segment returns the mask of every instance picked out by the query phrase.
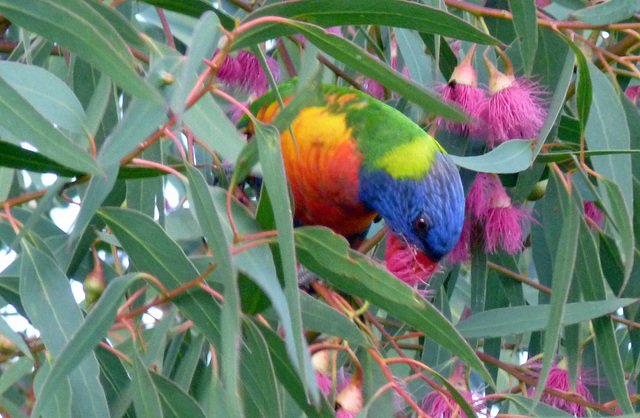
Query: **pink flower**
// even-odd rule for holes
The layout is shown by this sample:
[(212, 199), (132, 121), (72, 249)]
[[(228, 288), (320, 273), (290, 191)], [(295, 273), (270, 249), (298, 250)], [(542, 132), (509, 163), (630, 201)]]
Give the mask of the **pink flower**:
[(325, 374), (316, 371), (315, 373), (318, 386), (321, 392), (326, 396), (328, 396), (331, 392), (332, 385), (332, 381), (331, 377)]
[(626, 89), (625, 94), (629, 100), (633, 102), (636, 105), (640, 96), (640, 86), (631, 86)]
[[(467, 417), (467, 415), (463, 412), (455, 401), (451, 398), (446, 398), (440, 393), (436, 391), (432, 391), (422, 400), (421, 409), (429, 416), (436, 418), (448, 418), (453, 416), (455, 410), (457, 410), (457, 417)], [(473, 397), (471, 393), (467, 391), (461, 391), (461, 395), (466, 399), (469, 404), (473, 405)]]
[(430, 260), (427, 256), (409, 246), (390, 231), (387, 235), (387, 241), (385, 253), (386, 268), (399, 279), (410, 286), (412, 286), (422, 282), (426, 282), (436, 270), (438, 265)]
[[(541, 397), (541, 402), (562, 410), (574, 416), (579, 417), (586, 416), (586, 408), (582, 405), (563, 399), (547, 393), (544, 393)], [(562, 366), (553, 366), (550, 371), (546, 384), (546, 388), (551, 388), (566, 392), (570, 391), (570, 385), (568, 371), (563, 369)], [(587, 402), (593, 402), (594, 400), (590, 392), (585, 383), (584, 375), (577, 377), (575, 388), (575, 393), (580, 394)], [(535, 394), (535, 387), (531, 387), (527, 392), (527, 395), (532, 398)]]
[(596, 207), (592, 201), (584, 201), (583, 203), (585, 215), (587, 219), (587, 225), (592, 228), (596, 227), (601, 230), (604, 219), (604, 215), (602, 211)]
[[(470, 418), (461, 409), (457, 403), (451, 398), (435, 390), (426, 395), (421, 404), (421, 409), (429, 416), (435, 418), (448, 418), (452, 416)], [(448, 380), (474, 409), (479, 410), (484, 403), (483, 400), (474, 400), (473, 395), (467, 388), (464, 372), (464, 363), (458, 363)]]
[(464, 220), (462, 232), (460, 238), (458, 242), (449, 255), (449, 261), (453, 264), (458, 264), (468, 262), (470, 261), (470, 258), (473, 233), (474, 226), (472, 222), (468, 220)]
[(472, 65), (472, 61), (476, 51), (477, 45), (473, 45), (461, 63), (454, 70), (448, 84), (443, 85), (437, 88), (443, 99), (447, 101), (453, 102), (460, 106), (473, 121), (469, 123), (456, 123), (442, 118), (438, 118), (437, 123), (439, 127), (443, 127), (449, 131), (461, 135), (479, 138), (484, 136), (485, 127), (480, 118), (487, 99), (485, 91), (477, 87), (477, 75), (475, 70)]
[(484, 237), (485, 239), (485, 250), (489, 253), (495, 253), (500, 246), (507, 254), (515, 254), (523, 250), (522, 238), (523, 220), (529, 218), (527, 213), (518, 208), (510, 206), (503, 207), (493, 207), (489, 209)]
[(522, 251), (523, 228), (527, 220), (532, 219), (526, 211), (513, 206), (510, 198), (496, 175), (485, 173), (479, 173), (466, 199), (465, 210), (465, 221), (460, 240), (449, 256), (449, 260), (453, 263), (459, 263), (469, 261), (472, 243), (484, 240), (484, 250), (489, 253), (494, 253), (500, 248), (510, 255)]
[[(269, 89), (268, 80), (256, 56), (246, 51), (239, 51), (237, 57), (226, 56), (216, 76), (225, 86), (239, 88), (248, 93), (252, 93), (257, 96), (261, 95)], [(278, 61), (270, 57), (266, 57), (268, 66), (276, 81), (279, 82), (281, 78), (280, 67)]]
[(537, 137), (546, 117), (547, 112), (543, 107), (545, 100), (541, 97), (546, 94), (537, 84), (522, 77), (518, 78), (514, 77), (512, 64), (504, 54), (500, 52), (505, 63), (505, 74), (500, 72), (488, 59), (485, 52), (484, 59), (490, 74), (489, 86), (490, 98), (482, 110), (481, 115), (488, 128), (488, 146), (491, 148), (512, 139), (532, 139)]

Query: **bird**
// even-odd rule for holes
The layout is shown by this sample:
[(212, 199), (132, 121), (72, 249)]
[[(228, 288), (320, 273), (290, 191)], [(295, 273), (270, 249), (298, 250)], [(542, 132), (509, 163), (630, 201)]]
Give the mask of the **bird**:
[[(322, 101), (302, 108), (292, 121), (289, 129), (281, 131), (281, 148), (286, 173), (294, 203), (294, 220), (297, 225), (319, 225), (327, 227), (348, 238), (363, 236), (377, 217), (381, 217), (389, 228), (403, 243), (427, 256), (431, 262), (437, 263), (451, 251), (459, 240), (464, 220), (465, 197), (458, 169), (442, 146), (413, 121), (396, 109), (358, 90), (347, 87), (322, 84)], [(257, 119), (264, 123), (271, 123), (282, 109), (273, 92), (268, 92), (251, 105)], [(297, 83), (294, 79), (278, 87), (285, 105), (291, 102), (296, 94)]]

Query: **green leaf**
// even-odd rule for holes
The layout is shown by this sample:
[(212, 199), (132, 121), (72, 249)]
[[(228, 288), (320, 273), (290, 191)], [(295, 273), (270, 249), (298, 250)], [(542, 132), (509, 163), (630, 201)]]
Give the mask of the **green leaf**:
[[(560, 152), (554, 152), (543, 154), (537, 154), (535, 162), (537, 163), (564, 162), (572, 160), (581, 154), (577, 151), (564, 151)], [(584, 153), (585, 157), (608, 155), (629, 154), (640, 154), (640, 150), (603, 150), (599, 151), (585, 151)]]
[[(213, 253), (217, 268), (223, 278), (224, 292), (224, 302), (221, 319), (221, 332), (224, 336), (221, 349), (221, 358), (225, 366), (222, 370), (223, 381), (227, 389), (232, 393), (237, 393), (238, 381), (239, 354), (237, 348), (239, 343), (240, 325), (240, 299), (237, 280), (237, 273), (233, 267), (231, 255), (229, 248), (230, 242), (226, 238), (222, 224), (205, 180), (202, 174), (196, 169), (190, 166), (187, 169), (189, 197), (208, 245)], [(240, 398), (227, 399), (227, 413), (240, 417)]]
[(580, 217), (574, 197), (567, 194), (560, 185), (560, 181), (555, 173), (551, 179), (555, 184), (556, 189), (560, 194), (560, 208), (563, 218), (563, 224), (558, 245), (556, 256), (554, 260), (552, 292), (550, 307), (550, 312), (545, 334), (543, 363), (536, 391), (536, 400), (540, 400), (551, 366), (559, 339), (560, 329), (565, 313), (566, 302), (572, 281), (576, 257)]
[[(417, 30), (422, 32), (438, 34), (477, 43), (491, 45), (500, 45), (500, 41), (484, 33), (463, 20), (445, 11), (412, 2), (395, 0), (351, 0), (347, 2), (339, 0), (307, 0), (294, 3), (281, 3), (261, 8), (247, 15), (243, 22), (248, 22), (264, 16), (278, 16), (295, 19), (324, 27), (351, 25), (383, 25)], [(296, 32), (283, 26), (275, 24), (261, 24), (239, 36), (235, 48), (242, 48), (247, 45), (253, 44), (277, 37), (290, 35)]]
[(398, 47), (407, 66), (411, 80), (423, 86), (430, 87), (434, 78), (431, 73), (431, 69), (434, 67), (432, 62), (425, 53), (424, 48), (424, 44), (418, 33), (414, 31), (400, 28), (396, 28), (394, 32), (398, 42)]
[(279, 400), (280, 396), (278, 392), (274, 366), (269, 355), (267, 344), (258, 327), (250, 321), (246, 320), (243, 323), (243, 335), (241, 371), (241, 381), (243, 386), (245, 417), (276, 417), (283, 416), (282, 406)]
[[(602, 317), (593, 320), (593, 325), (598, 356), (601, 361), (611, 389), (624, 412), (630, 413), (634, 410), (629, 400), (621, 357), (619, 352), (612, 319), (608, 317)], [(580, 288), (586, 301), (605, 300), (607, 292), (604, 275), (599, 260), (597, 245), (593, 235), (588, 229), (586, 224), (582, 223), (577, 255), (575, 275), (580, 284)], [(586, 304), (595, 302), (582, 302)]]
[(300, 22), (292, 22), (291, 25), (296, 27), (309, 41), (323, 51), (344, 63), (354, 70), (366, 76), (374, 79), (389, 89), (397, 92), (406, 99), (415, 103), (428, 111), (458, 122), (466, 121), (467, 117), (457, 107), (445, 102), (436, 94), (426, 90), (414, 83), (407, 80), (390, 67), (370, 56), (367, 52), (341, 37), (327, 33), (318, 27)]
[(71, 89), (60, 79), (50, 72), (36, 66), (21, 64), (9, 61), (0, 61), (0, 77), (8, 83), (42, 115), (55, 125), (70, 132), (81, 134), (87, 131), (87, 119), (82, 105)]
[[(155, 277), (170, 291), (198, 277), (199, 273), (188, 259), (178, 244), (169, 238), (159, 225), (150, 218), (138, 212), (124, 209), (103, 207), (97, 213), (109, 226), (112, 232), (116, 236), (138, 271), (149, 273)], [(182, 311), (208, 339), (213, 344), (219, 345), (219, 325), (220, 309), (218, 304), (213, 297), (203, 290), (198, 288), (191, 288), (173, 301)]]
[(429, 337), (457, 356), (480, 374), (485, 381), (493, 385), (491, 377), (471, 348), (446, 318), (432, 305), (409, 287), (387, 272), (376, 267), (363, 255), (349, 249), (346, 241), (329, 230), (321, 227), (296, 228), (296, 243), (299, 255), (299, 261), (310, 270), (324, 278), (337, 288), (352, 295), (361, 297), (385, 310), (390, 314), (423, 332)]
[(196, 26), (193, 30), (192, 42), (188, 47), (186, 54), (186, 61), (174, 84), (179, 86), (172, 95), (170, 102), (175, 114), (180, 118), (185, 109), (188, 96), (195, 85), (199, 75), (205, 70), (206, 65), (203, 59), (211, 59), (215, 53), (221, 34), (219, 29), (220, 21), (213, 12), (208, 11), (201, 16)]
[(477, 156), (470, 156), (466, 157), (451, 155), (450, 156), (454, 163), (459, 166), (474, 171), (492, 173), (516, 173), (528, 169), (532, 163), (532, 154), (531, 141), (525, 140), (511, 140), (499, 145), (499, 146), (485, 154)]
[[(67, 343), (72, 340), (74, 334), (81, 326), (83, 318), (73, 296), (67, 277), (49, 256), (23, 240), (22, 245), (23, 249), (21, 270), (20, 291), (22, 302), (30, 320), (40, 331), (42, 340), (54, 359), (58, 359)], [(69, 376), (73, 397), (77, 400), (79, 395), (83, 401), (72, 402), (73, 413), (82, 416), (108, 416), (108, 408), (104, 392), (99, 382), (99, 367), (95, 357), (92, 353), (82, 359), (76, 359), (79, 363), (76, 369)], [(45, 406), (38, 400), (31, 415), (37, 417)]]
[[(33, 367), (32, 359), (23, 356), (16, 361), (8, 364), (6, 368), (3, 367), (2, 375), (0, 375), (0, 395), (4, 394), (8, 390), (15, 384), (28, 374), (32, 373)], [(2, 335), (6, 335), (3, 330), (0, 330)]]
[(225, 13), (208, 2), (203, 0), (192, 0), (185, 2), (182, 0), (146, 0), (143, 2), (167, 10), (168, 10), (198, 18), (207, 11), (212, 11), (217, 15), (225, 29), (230, 30), (234, 29), (236, 23), (234, 18)]
[[(593, 91), (593, 100), (589, 117), (585, 130), (585, 136), (586, 144), (589, 150), (627, 150), (630, 146), (630, 134), (624, 110), (619, 97), (608, 77), (600, 72), (593, 64), (589, 64)], [(620, 188), (628, 212), (632, 211), (633, 196), (631, 176), (631, 160), (629, 155), (618, 155), (595, 156), (591, 158), (594, 170), (610, 181), (615, 182)]]
[(95, 10), (80, 0), (40, 0), (36, 2), (25, 2), (13, 0), (0, 0), (0, 12), (15, 24), (51, 40), (75, 53), (96, 67), (111, 76), (114, 81), (132, 95), (148, 101), (160, 102), (160, 96), (152, 87), (139, 77), (136, 71), (137, 63), (128, 50), (125, 43), (114, 27)]
[(585, 133), (585, 128), (588, 122), (588, 120), (592, 103), (592, 82), (590, 74), (590, 68), (584, 55), (575, 43), (566, 37), (562, 37), (565, 41), (574, 52), (576, 59), (578, 70), (578, 81), (576, 91), (577, 96), (576, 100), (580, 126), (581, 135)]
[(633, 225), (631, 216), (625, 204), (631, 197), (626, 199), (619, 185), (602, 178), (599, 182), (603, 185), (606, 192), (606, 199), (603, 199), (605, 210), (613, 223), (618, 233), (619, 239), (617, 243), (620, 252), (620, 256), (624, 266), (624, 278), (622, 288), (623, 290), (630, 276), (634, 261), (635, 242)]
[(560, 418), (563, 417), (571, 417), (573, 416), (564, 411), (548, 405), (536, 401), (528, 397), (520, 395), (514, 395), (512, 394), (507, 397), (513, 404), (517, 408), (516, 411), (527, 416), (550, 417)]
[[(184, 417), (205, 418), (205, 413), (193, 398), (184, 390), (174, 382), (159, 374), (151, 372), (149, 374), (160, 400), (164, 417), (180, 418)], [(145, 415), (144, 416), (154, 417), (157, 415)]]
[(296, 259), (294, 240), (292, 214), (283, 159), (280, 147), (280, 136), (278, 131), (273, 127), (254, 120), (253, 124), (255, 131), (255, 140), (258, 144), (259, 154), (264, 176), (264, 183), (268, 192), (276, 223), (278, 246), (284, 278), (284, 293), (291, 317), (291, 326), (295, 347), (295, 351), (291, 352), (293, 363), (300, 373), (305, 378), (307, 387), (315, 404), (319, 402), (319, 393), (317, 389), (315, 374), (313, 370), (307, 344), (303, 334), (298, 287)]
[[(174, 377), (173, 382), (183, 390), (188, 392), (192, 383), (197, 366), (201, 359), (201, 357), (205, 340), (204, 336), (200, 334), (194, 337), (186, 351), (182, 356)], [(165, 368), (167, 367), (167, 363), (165, 361)]]
[(163, 411), (160, 400), (159, 394), (149, 372), (141, 359), (137, 350), (135, 349), (132, 357), (133, 365), (131, 372), (133, 393), (133, 403), (137, 416), (142, 417), (146, 417), (163, 418)]
[(280, 337), (272, 330), (259, 323), (254, 323), (260, 330), (269, 350), (270, 357), (273, 364), (276, 377), (295, 402), (299, 408), (311, 417), (315, 417), (330, 418), (335, 416), (334, 408), (328, 403), (324, 397), (320, 398), (321, 409), (319, 411), (310, 404), (305, 394), (304, 385), (290, 361), (287, 355), (287, 351), (284, 343)]
[(232, 161), (236, 160), (246, 142), (240, 135), (224, 112), (216, 102), (211, 95), (206, 95), (188, 110), (184, 113), (184, 121), (190, 128), (196, 137), (200, 139), (210, 148), (221, 155), (225, 159)]
[[(16, 345), (24, 355), (28, 359), (32, 362), (34, 361), (33, 356), (27, 345), (22, 337), (16, 333), (6, 321), (4, 317), (0, 315), (0, 334), (8, 339)], [(4, 393), (0, 389), (0, 394)]]
[(601, 3), (594, 6), (585, 8), (572, 13), (571, 16), (585, 23), (592, 25), (606, 25), (628, 19), (634, 16), (638, 7), (636, 0), (612, 0), (610, 1)]
[(38, 402), (46, 404), (55, 393), (57, 388), (66, 381), (66, 377), (79, 365), (79, 361), (87, 357), (99, 343), (101, 339), (105, 338), (109, 330), (113, 325), (118, 309), (123, 302), (122, 297), (128, 286), (140, 276), (136, 274), (130, 274), (115, 279), (110, 282), (96, 304), (65, 345), (62, 351), (53, 364), (42, 385), (42, 389), (37, 395)]
[(3, 115), (0, 125), (8, 131), (17, 140), (27, 142), (38, 149), (39, 153), (61, 164), (74, 170), (98, 175), (102, 173), (95, 160), (84, 150), (77, 145), (61, 131), (57, 129), (5, 80), (0, 77), (0, 111)]
[(509, 4), (513, 17), (513, 22), (520, 46), (520, 50), (524, 63), (525, 72), (530, 75), (534, 65), (534, 61), (538, 44), (538, 32), (536, 8), (535, 0), (509, 0)]
[[(533, 306), (518, 306), (489, 310), (476, 314), (457, 324), (456, 329), (465, 338), (491, 338), (522, 334), (534, 331), (546, 329), (551, 311), (551, 305), (535, 305)], [(569, 303), (564, 306), (564, 314), (561, 325), (565, 326), (591, 320), (614, 312), (618, 309), (635, 302), (635, 299), (623, 299), (614, 298), (605, 300)]]
[(329, 335), (336, 336), (348, 341), (350, 345), (355, 346), (371, 347), (371, 343), (354, 323), (345, 316), (326, 304), (301, 291), (300, 297), (303, 325), (304, 329), (313, 330)]
[[(23, 169), (29, 171), (43, 173), (53, 173), (65, 177), (78, 177), (84, 174), (83, 172), (70, 169), (36, 152), (28, 150), (16, 145), (0, 141), (0, 165), (17, 169)], [(5, 189), (9, 192), (9, 186)]]
[[(567, 53), (563, 62), (562, 67), (555, 88), (552, 88), (553, 94), (552, 98), (547, 110), (547, 117), (540, 131), (533, 154), (533, 158), (538, 158), (543, 145), (546, 143), (565, 102), (567, 93), (572, 81), (575, 64), (575, 57), (572, 53)], [(549, 55), (555, 55), (557, 48), (551, 48), (544, 43), (549, 35), (543, 32), (542, 41), (542, 46), (547, 48), (543, 50)], [(551, 57), (547, 57), (547, 62), (552, 65)], [(547, 70), (552, 72), (552, 69)], [(551, 86), (547, 86), (549, 89)]]

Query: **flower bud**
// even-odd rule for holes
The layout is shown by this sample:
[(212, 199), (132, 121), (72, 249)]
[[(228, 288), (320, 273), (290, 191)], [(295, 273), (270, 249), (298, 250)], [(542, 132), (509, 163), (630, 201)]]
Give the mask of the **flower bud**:
[(15, 353), (19, 350), (16, 344), (4, 335), (0, 334), (0, 354), (8, 355), (9, 354)]

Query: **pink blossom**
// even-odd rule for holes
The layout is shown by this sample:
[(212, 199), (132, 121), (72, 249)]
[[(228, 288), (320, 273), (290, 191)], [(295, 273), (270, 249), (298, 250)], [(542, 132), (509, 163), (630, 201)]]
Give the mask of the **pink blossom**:
[[(562, 410), (576, 417), (582, 417), (588, 415), (584, 406), (547, 393), (544, 393), (541, 397), (541, 402)], [(566, 392), (570, 391), (570, 384), (568, 372), (561, 367), (553, 366), (550, 371), (546, 384), (546, 388), (551, 388)], [(590, 392), (585, 383), (584, 375), (577, 377), (575, 388), (575, 392), (580, 395), (588, 402), (593, 402), (594, 400)], [(527, 395), (532, 398), (535, 394), (535, 387), (531, 387), (527, 392)]]
[(494, 64), (489, 61), (485, 50), (484, 60), (490, 74), (489, 87), (490, 97), (481, 112), (482, 117), (488, 128), (488, 146), (491, 148), (513, 139), (532, 139), (537, 137), (546, 117), (547, 113), (543, 106), (546, 101), (541, 97), (546, 94), (538, 84), (523, 77), (518, 78), (514, 77), (512, 64), (502, 52), (498, 50), (505, 64), (505, 73), (498, 71)]
[(399, 279), (405, 283), (411, 286), (428, 280), (436, 270), (438, 264), (433, 262), (425, 255), (406, 244), (393, 233), (389, 232), (387, 235), (387, 241), (385, 253), (386, 268)]
[(454, 70), (448, 84), (443, 85), (437, 88), (438, 93), (440, 93), (444, 100), (452, 102), (460, 106), (473, 121), (469, 123), (456, 123), (442, 118), (438, 118), (438, 126), (457, 134), (479, 138), (484, 137), (486, 129), (481, 121), (481, 113), (487, 100), (485, 91), (477, 87), (477, 75), (475, 70), (472, 65), (472, 61), (476, 51), (477, 46), (475, 44), (468, 52), (464, 59)]
[(472, 243), (473, 231), (474, 226), (472, 222), (468, 220), (464, 220), (462, 232), (460, 238), (458, 242), (449, 255), (449, 261), (453, 264), (465, 263), (470, 261), (471, 247)]
[[(237, 58), (230, 55), (226, 56), (217, 74), (217, 78), (226, 86), (239, 88), (248, 93), (252, 93), (257, 96), (261, 95), (269, 89), (268, 79), (261, 66), (257, 57), (249, 52), (239, 50)], [(280, 67), (279, 63), (274, 59), (270, 57), (266, 57), (267, 64), (276, 81), (279, 82), (281, 78)]]
[(315, 373), (318, 386), (321, 392), (326, 396), (330, 395), (332, 386), (332, 381), (331, 377), (322, 373), (316, 371)]
[(469, 261), (472, 244), (478, 241), (484, 241), (484, 250), (489, 253), (494, 253), (500, 248), (510, 255), (522, 251), (523, 228), (526, 222), (531, 219), (528, 213), (524, 210), (513, 206), (510, 198), (496, 175), (485, 173), (479, 173), (466, 199), (465, 210), (465, 220), (460, 240), (449, 256), (449, 260), (453, 263), (459, 263)]
[[(457, 408), (457, 416), (460, 417), (468, 417), (467, 416), (453, 399), (449, 398), (445, 398), (442, 394), (436, 391), (432, 391), (422, 400), (421, 409), (429, 416), (436, 418), (448, 418), (454, 416), (454, 412)], [(469, 404), (474, 405), (472, 393), (466, 391), (460, 391), (461, 395), (466, 399)]]
[[(584, 201), (583, 204), (584, 208), (585, 216), (589, 220), (593, 222), (593, 224), (597, 225), (597, 228), (601, 228), (604, 220), (604, 215), (602, 211), (596, 207), (592, 201)], [(589, 222), (586, 224), (591, 227), (595, 227)]]
[(518, 208), (509, 206), (503, 207), (491, 207), (488, 212), (484, 236), (485, 240), (485, 250), (490, 253), (495, 253), (500, 246), (507, 254), (514, 254), (523, 250), (522, 237), (522, 227), (523, 221), (530, 217), (527, 213)]
[(625, 94), (629, 100), (633, 102), (636, 105), (640, 96), (640, 86), (630, 86), (626, 89)]
[[(448, 396), (435, 390), (426, 395), (421, 404), (421, 409), (429, 416), (435, 418), (448, 418), (453, 416), (460, 417), (467, 417), (456, 402)], [(474, 409), (480, 409), (484, 403), (483, 399), (474, 401), (472, 393), (468, 391), (465, 376), (463, 363), (458, 363), (448, 380)]]
[(484, 137), (485, 126), (481, 121), (481, 113), (485, 105), (486, 100), (486, 93), (480, 88), (473, 86), (461, 84), (456, 84), (453, 80), (447, 84), (438, 87), (437, 90), (441, 95), (444, 100), (453, 102), (460, 106), (473, 121), (470, 123), (458, 123), (438, 117), (438, 126), (456, 134), (478, 138)]

